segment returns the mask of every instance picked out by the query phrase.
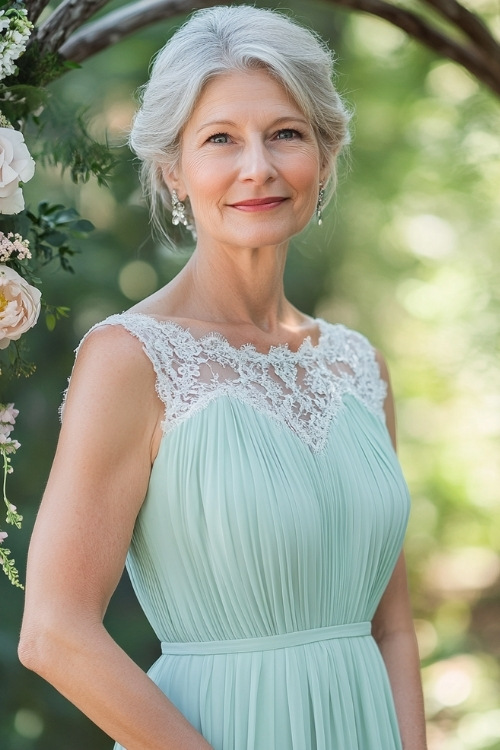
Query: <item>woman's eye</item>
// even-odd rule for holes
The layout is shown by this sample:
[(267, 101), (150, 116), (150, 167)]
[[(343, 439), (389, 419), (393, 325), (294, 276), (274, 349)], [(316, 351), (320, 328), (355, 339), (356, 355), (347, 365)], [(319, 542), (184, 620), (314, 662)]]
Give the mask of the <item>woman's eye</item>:
[(296, 130), (292, 129), (283, 129), (279, 131), (278, 130), (277, 137), (278, 139), (285, 140), (291, 140), (295, 138), (300, 137), (300, 133)]
[(229, 138), (228, 134), (224, 133), (217, 133), (210, 137), (208, 140), (213, 143), (217, 143), (221, 144), (229, 142)]

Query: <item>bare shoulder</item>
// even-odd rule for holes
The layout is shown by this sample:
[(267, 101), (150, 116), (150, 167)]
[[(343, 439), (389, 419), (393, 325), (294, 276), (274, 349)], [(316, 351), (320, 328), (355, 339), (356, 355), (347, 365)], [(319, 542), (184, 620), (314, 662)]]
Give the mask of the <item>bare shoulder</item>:
[(141, 359), (140, 355), (142, 350), (141, 342), (123, 326), (118, 324), (107, 324), (105, 320), (102, 324), (99, 324), (88, 333), (84, 337), (78, 350), (80, 359), (91, 352), (91, 356), (98, 357), (117, 356), (124, 359), (132, 365), (136, 362), (139, 363)]
[(89, 418), (93, 419), (95, 425), (108, 430), (110, 425), (124, 428), (140, 419), (140, 425), (150, 424), (153, 431), (161, 416), (161, 405), (156, 392), (156, 376), (152, 365), (144, 350), (141, 342), (124, 328), (118, 325), (103, 325), (93, 330), (84, 339), (79, 349), (69, 387), (64, 412), (63, 427), (76, 420), (81, 423)]
[(79, 348), (72, 378), (96, 376), (100, 378), (101, 383), (121, 381), (133, 388), (135, 381), (154, 380), (154, 371), (150, 361), (144, 351), (142, 342), (121, 325), (103, 325), (96, 328), (85, 336)]

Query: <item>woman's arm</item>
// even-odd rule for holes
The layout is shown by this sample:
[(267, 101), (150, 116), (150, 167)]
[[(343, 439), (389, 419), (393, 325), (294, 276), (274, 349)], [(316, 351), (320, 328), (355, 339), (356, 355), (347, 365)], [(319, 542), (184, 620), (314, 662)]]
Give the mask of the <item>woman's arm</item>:
[(407, 585), (404, 558), (402, 553), (372, 621), (372, 633), (378, 645), (385, 663), (391, 685), (404, 750), (427, 750), (425, 722), (418, 649), (411, 614)]
[(163, 408), (156, 394), (154, 372), (138, 341), (121, 328), (112, 326), (96, 330), (82, 345), (71, 381), (58, 447), (31, 541), (28, 562), (25, 609), (19, 651), (22, 663), (46, 679), (105, 731), (129, 750), (209, 750), (209, 745), (138, 666), (116, 645), (103, 626), (103, 618), (110, 598), (121, 576), (136, 517), (147, 490), (152, 461), (158, 446)]
[[(420, 666), (418, 648), (413, 624), (404, 557), (402, 552), (372, 621), (372, 633), (378, 645), (385, 663), (391, 685), (404, 750), (423, 750), (427, 749), (423, 698), (420, 674)], [(387, 425), (395, 449), (396, 447), (396, 436), (393, 398), (386, 364), (379, 354), (378, 359), (382, 376), (389, 386), (385, 407)]]

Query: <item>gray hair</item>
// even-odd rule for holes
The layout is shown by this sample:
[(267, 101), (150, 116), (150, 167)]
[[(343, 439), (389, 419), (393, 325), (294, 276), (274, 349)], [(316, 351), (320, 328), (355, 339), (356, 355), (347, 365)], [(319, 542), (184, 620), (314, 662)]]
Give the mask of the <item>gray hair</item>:
[(169, 241), (163, 219), (165, 210), (171, 211), (171, 197), (162, 177), (162, 168), (173, 168), (179, 163), (182, 132), (193, 111), (206, 83), (215, 76), (230, 72), (264, 68), (283, 85), (311, 123), (318, 141), (321, 161), (329, 167), (329, 176), (325, 185), (325, 202), (333, 195), (336, 182), (336, 158), (342, 146), (349, 142), (348, 124), (349, 113), (332, 83), (333, 56), (322, 40), (313, 32), (300, 26), (279, 12), (243, 5), (239, 6), (217, 6), (195, 12), (156, 55), (149, 82), (142, 88), (142, 101), (133, 123), (129, 138), (130, 147), (141, 160), (141, 182), (150, 204), (152, 225)]

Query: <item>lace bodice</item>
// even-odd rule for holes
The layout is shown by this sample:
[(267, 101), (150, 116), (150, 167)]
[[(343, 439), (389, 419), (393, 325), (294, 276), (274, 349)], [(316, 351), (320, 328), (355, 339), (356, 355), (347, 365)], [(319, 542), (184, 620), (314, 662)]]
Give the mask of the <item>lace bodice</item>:
[(292, 431), (315, 452), (320, 452), (326, 443), (330, 426), (342, 407), (342, 399), (347, 393), (353, 396), (383, 420), (383, 405), (387, 388), (381, 376), (373, 348), (364, 336), (341, 325), (332, 325), (318, 318), (320, 337), (316, 346), (308, 336), (297, 351), (291, 351), (286, 344), (274, 346), (266, 353), (259, 352), (252, 343), (235, 348), (220, 333), (213, 332), (196, 339), (189, 330), (169, 321), (159, 321), (147, 315), (136, 313), (124, 313), (110, 316), (89, 331), (104, 325), (120, 325), (140, 340), (156, 374), (156, 390), (165, 407), (163, 430), (167, 433), (218, 397), (225, 395), (241, 400)]

